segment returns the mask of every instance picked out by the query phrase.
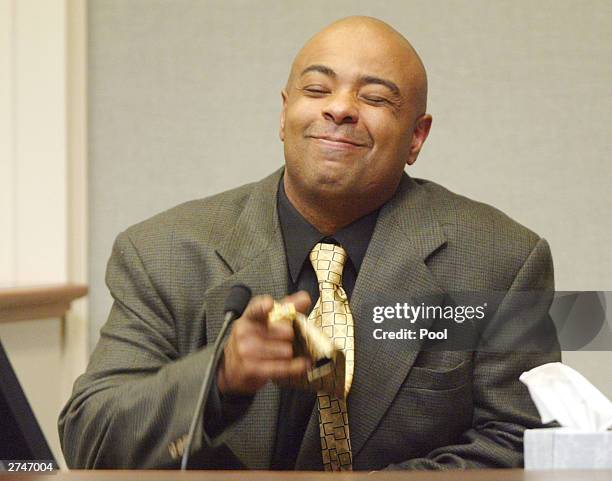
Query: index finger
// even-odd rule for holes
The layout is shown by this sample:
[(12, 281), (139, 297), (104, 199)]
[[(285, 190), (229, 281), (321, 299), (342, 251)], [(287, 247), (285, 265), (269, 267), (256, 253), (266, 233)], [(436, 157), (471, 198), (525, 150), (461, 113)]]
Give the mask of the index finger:
[(263, 324), (267, 324), (268, 315), (273, 306), (273, 298), (269, 295), (260, 295), (252, 298), (241, 317)]

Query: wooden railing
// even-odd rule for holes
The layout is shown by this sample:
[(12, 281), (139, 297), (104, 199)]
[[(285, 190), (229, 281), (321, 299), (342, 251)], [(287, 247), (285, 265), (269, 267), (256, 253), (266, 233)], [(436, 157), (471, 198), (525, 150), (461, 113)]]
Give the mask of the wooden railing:
[(0, 322), (7, 322), (53, 318), (63, 318), (70, 307), (72, 301), (86, 295), (88, 291), (88, 286), (77, 284), (59, 284), (55, 285), (27, 286), (0, 288)]

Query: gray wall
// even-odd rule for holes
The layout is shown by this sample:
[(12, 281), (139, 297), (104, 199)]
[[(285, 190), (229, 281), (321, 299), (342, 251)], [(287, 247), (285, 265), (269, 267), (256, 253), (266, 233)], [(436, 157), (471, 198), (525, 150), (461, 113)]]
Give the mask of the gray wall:
[[(612, 289), (612, 217), (610, 213), (612, 178), (610, 127), (612, 120), (612, 2), (551, 0), (528, 1), (452, 0), (386, 1), (226, 1), (90, 0), (89, 5), (89, 100), (91, 340), (94, 344), (112, 302), (102, 279), (114, 237), (128, 226), (188, 199), (203, 197), (262, 177), (283, 163), (282, 146), (277, 135), (281, 90), (293, 56), (308, 37), (333, 19), (352, 14), (372, 15), (389, 22), (412, 41), (427, 65), (430, 81), (429, 109), (434, 118), (431, 135), (411, 175), (432, 179), (462, 194), (493, 204), (549, 240), (555, 261), (558, 289)], [(578, 353), (565, 357), (612, 396), (610, 369), (611, 353)]]

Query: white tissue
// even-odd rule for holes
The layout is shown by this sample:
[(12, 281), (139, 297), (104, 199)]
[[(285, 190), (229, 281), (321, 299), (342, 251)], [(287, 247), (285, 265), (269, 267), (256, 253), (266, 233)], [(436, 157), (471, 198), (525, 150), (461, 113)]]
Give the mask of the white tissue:
[(573, 369), (559, 362), (542, 365), (524, 373), (519, 378), (527, 387), (534, 403), (540, 415), (542, 423), (546, 424), (555, 420), (562, 426), (582, 431), (600, 432), (605, 431), (612, 426), (612, 403), (594, 386), (583, 376)]

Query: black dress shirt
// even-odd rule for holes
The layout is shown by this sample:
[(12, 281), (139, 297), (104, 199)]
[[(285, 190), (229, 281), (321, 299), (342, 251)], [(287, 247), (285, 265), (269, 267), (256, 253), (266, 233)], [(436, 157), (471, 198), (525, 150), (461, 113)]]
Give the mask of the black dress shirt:
[[(310, 294), (312, 309), (319, 298), (318, 282), (309, 258), (310, 251), (320, 241), (341, 245), (346, 250), (348, 258), (343, 270), (343, 287), (350, 301), (357, 277), (374, 229), (378, 215), (377, 210), (359, 219), (330, 236), (325, 236), (303, 218), (287, 198), (281, 177), (277, 200), (277, 209), (285, 248), (285, 252), (289, 273), (288, 294), (303, 290)], [(281, 388), (281, 393), (275, 446), (272, 458), (271, 468), (277, 470), (293, 470), (296, 460), (309, 419), (315, 406), (316, 394), (289, 388)], [(232, 395), (220, 395), (215, 381), (207, 400), (204, 427), (209, 436), (213, 437), (218, 435), (239, 417), (249, 406), (254, 396)]]
[[(343, 287), (350, 301), (357, 277), (377, 220), (378, 211), (374, 211), (341, 229), (332, 236), (325, 236), (303, 218), (287, 198), (281, 178), (278, 194), (277, 205), (280, 224), (283, 236), (289, 275), (288, 293), (304, 290), (310, 293), (312, 309), (320, 296), (315, 272), (309, 259), (310, 250), (320, 241), (341, 245), (347, 252), (348, 258), (343, 270)], [(316, 401), (316, 394), (288, 388), (282, 388), (277, 428), (276, 442), (272, 460), (272, 469), (283, 470), (294, 469), (295, 463), (307, 425)]]

